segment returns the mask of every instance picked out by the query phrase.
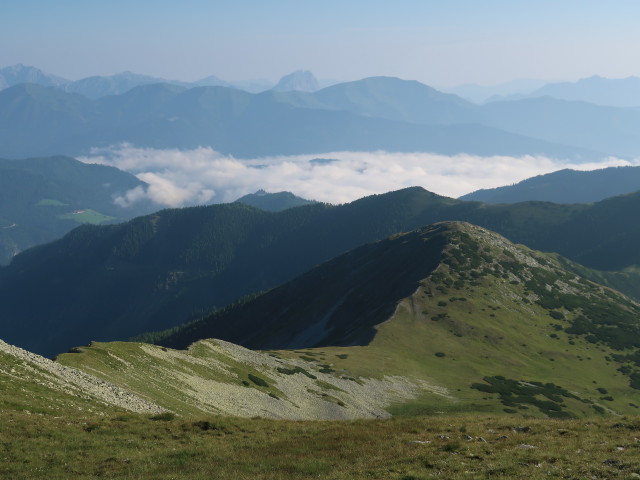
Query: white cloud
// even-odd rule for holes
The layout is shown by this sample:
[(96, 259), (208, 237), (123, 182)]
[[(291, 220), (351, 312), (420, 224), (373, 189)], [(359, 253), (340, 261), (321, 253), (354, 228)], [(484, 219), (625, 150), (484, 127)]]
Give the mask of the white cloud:
[[(566, 168), (589, 170), (611, 166), (640, 165), (639, 161), (629, 161), (611, 158), (598, 163), (584, 164), (571, 164), (543, 157), (532, 156), (512, 157), (502, 156), (482, 157), (463, 154), (452, 156), (424, 153), (357, 152), (337, 152), (314, 155), (281, 156), (242, 160), (220, 154), (208, 147), (189, 150), (159, 150), (137, 148), (127, 144), (107, 149), (93, 151), (91, 155), (80, 159), (85, 162), (106, 164), (131, 172), (150, 185), (147, 189), (136, 187), (114, 201), (125, 207), (145, 197), (162, 206), (178, 207), (187, 205), (229, 202), (262, 188), (270, 192), (287, 190), (305, 198), (334, 203), (348, 202), (367, 195), (395, 190), (411, 186), (420, 186), (437, 194), (455, 197), (483, 188), (491, 188), (515, 183), (526, 178)], [(318, 158), (335, 160), (326, 162), (313, 161)]]

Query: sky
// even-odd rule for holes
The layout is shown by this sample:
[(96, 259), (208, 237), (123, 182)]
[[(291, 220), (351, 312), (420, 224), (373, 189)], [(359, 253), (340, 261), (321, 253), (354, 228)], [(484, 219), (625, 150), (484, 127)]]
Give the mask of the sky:
[(614, 79), (640, 74), (640, 29), (636, 28), (640, 13), (640, 2), (633, 0), (606, 2), (599, 0), (365, 0), (315, 0), (180, 0), (3, 0), (0, 10), (0, 67), (23, 63), (72, 80), (129, 71), (176, 80), (193, 81), (213, 74), (228, 81), (259, 79), (273, 81), (297, 69), (310, 69), (318, 78), (345, 81), (377, 75), (395, 76), (443, 87), (469, 83), (492, 85), (520, 78), (575, 80), (596, 74)]

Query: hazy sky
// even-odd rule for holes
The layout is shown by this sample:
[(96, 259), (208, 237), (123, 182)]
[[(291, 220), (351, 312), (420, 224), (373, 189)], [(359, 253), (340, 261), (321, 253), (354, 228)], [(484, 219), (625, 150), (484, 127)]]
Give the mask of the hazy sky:
[(212, 74), (227, 80), (258, 79), (274, 80), (296, 69), (311, 69), (318, 78), (350, 80), (376, 75), (387, 75), (418, 80), (431, 85), (444, 86), (466, 83), (494, 84), (518, 78), (564, 79), (571, 80), (596, 74), (609, 77), (640, 75), (640, 28), (640, 2), (636, 0), (481, 0), (350, 0), (180, 0), (3, 0), (0, 9), (0, 67), (22, 62), (73, 80), (92, 75), (108, 75), (126, 70), (174, 79), (192, 81)]

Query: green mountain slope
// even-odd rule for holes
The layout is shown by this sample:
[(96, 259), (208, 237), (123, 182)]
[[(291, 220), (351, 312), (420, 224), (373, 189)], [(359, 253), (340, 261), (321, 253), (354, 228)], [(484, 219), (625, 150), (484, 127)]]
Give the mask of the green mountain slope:
[[(97, 374), (177, 412), (216, 411), (247, 416), (263, 408), (261, 415), (294, 412), (307, 419), (323, 415), (295, 392), (311, 389), (345, 417), (357, 414), (366, 394), (375, 396), (376, 381), (387, 383), (391, 395), (376, 405), (394, 413), (446, 411), (502, 412), (554, 418), (636, 412), (640, 373), (640, 304), (564, 269), (555, 257), (515, 245), (495, 233), (466, 223), (444, 222), (358, 248), (321, 265), (278, 288), (156, 339), (164, 347), (132, 343), (98, 344), (58, 357), (61, 362)], [(269, 351), (258, 354), (218, 340), (195, 342), (188, 351), (172, 350), (213, 334)]]
[(127, 209), (114, 204), (114, 198), (136, 187), (142, 187), (146, 185), (132, 175), (111, 167), (85, 164), (70, 157), (54, 157), (13, 160), (0, 159), (0, 263), (8, 263), (15, 254), (32, 246), (50, 241), (60, 237), (82, 223), (101, 223), (123, 220), (152, 211), (152, 204), (141, 204)]
[(480, 190), (458, 197), (462, 200), (479, 201), (495, 204), (500, 203), (514, 203), (526, 201), (545, 201), (557, 203), (583, 203), (596, 202), (609, 197), (640, 191), (640, 167), (612, 167), (590, 171), (579, 171), (566, 169), (551, 173), (530, 178), (513, 185)]
[(399, 301), (415, 292), (420, 280), (426, 277), (439, 265), (446, 242), (443, 226), (398, 235), (376, 243), (365, 245), (317, 267), (255, 300), (235, 305), (191, 325), (161, 342), (165, 346), (184, 348), (200, 338), (221, 338), (253, 348), (302, 348), (323, 345), (367, 344), (375, 335), (374, 327), (391, 317)]
[[(274, 287), (339, 254), (363, 244), (439, 221), (455, 219), (475, 223), (500, 232), (512, 240), (546, 251), (555, 251), (594, 267), (584, 259), (591, 259), (602, 269), (622, 268), (640, 264), (637, 251), (640, 232), (634, 223), (627, 220), (637, 211), (640, 194), (619, 197), (592, 205), (561, 205), (538, 202), (494, 206), (439, 197), (420, 188), (412, 188), (381, 195), (374, 195), (339, 207), (319, 204), (272, 213), (237, 204), (166, 210), (119, 225), (97, 227), (87, 226), (77, 229), (58, 241), (22, 253), (7, 267), (0, 269), (0, 316), (11, 320), (0, 327), (0, 335), (8, 341), (33, 351), (51, 356), (91, 340), (111, 340), (124, 339), (143, 332), (165, 329), (202, 316), (215, 308), (220, 308), (246, 295)], [(42, 301), (32, 302), (35, 295)]]
[(629, 194), (613, 197), (594, 204), (573, 216), (561, 225), (554, 233), (559, 244), (566, 243), (559, 248), (548, 248), (548, 250), (554, 250), (578, 262), (593, 268), (604, 270), (616, 270), (635, 265), (640, 265), (640, 251), (632, 245), (638, 245), (637, 241), (640, 237), (640, 224), (634, 220), (637, 210), (640, 205), (640, 191)]

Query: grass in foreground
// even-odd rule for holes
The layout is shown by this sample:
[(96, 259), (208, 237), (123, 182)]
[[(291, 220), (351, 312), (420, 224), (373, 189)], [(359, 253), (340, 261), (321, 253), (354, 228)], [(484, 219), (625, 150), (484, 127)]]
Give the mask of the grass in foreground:
[(517, 478), (586, 478), (599, 479), (640, 478), (640, 417), (623, 417), (613, 420), (540, 420), (462, 415), (404, 418), (380, 421), (328, 422), (296, 422), (214, 417), (208, 418), (174, 418), (169, 414), (154, 417), (126, 414), (97, 418), (68, 418), (4, 411), (0, 416), (0, 477), (17, 479), (38, 478), (59, 479), (74, 478), (191, 479), (304, 479), (309, 478), (342, 479)]

